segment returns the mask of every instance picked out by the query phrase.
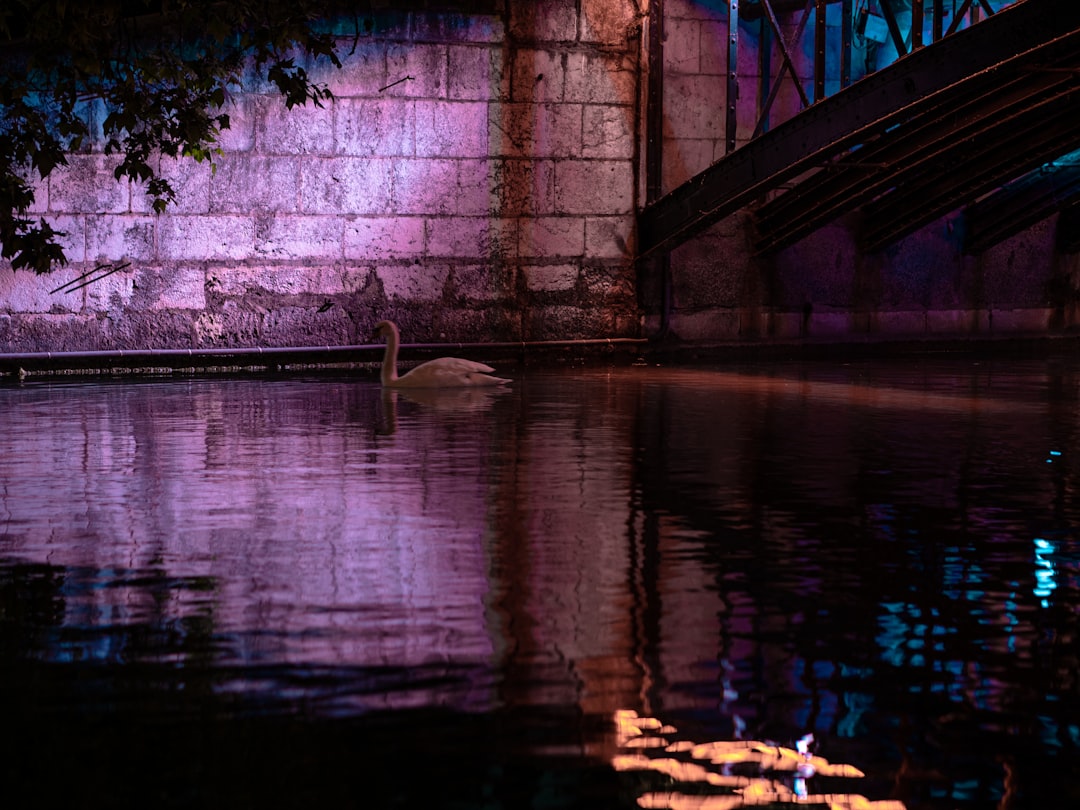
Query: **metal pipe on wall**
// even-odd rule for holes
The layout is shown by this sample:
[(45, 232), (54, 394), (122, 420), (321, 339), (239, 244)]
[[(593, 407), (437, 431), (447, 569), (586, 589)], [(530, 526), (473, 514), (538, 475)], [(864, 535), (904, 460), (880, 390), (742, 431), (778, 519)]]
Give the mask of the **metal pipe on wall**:
[[(116, 369), (216, 369), (255, 368), (278, 369), (293, 365), (325, 367), (377, 363), (383, 355), (384, 343), (338, 346), (276, 347), (249, 347), (212, 349), (152, 349), (44, 352), (0, 353), (0, 374), (20, 374), (30, 370), (56, 373)], [(646, 340), (635, 338), (599, 338), (543, 341), (518, 341), (471, 343), (426, 343), (404, 344), (401, 348), (420, 353), (465, 352), (472, 354), (515, 352), (541, 353), (570, 350), (607, 350), (645, 345)]]
[[(645, 170), (646, 204), (651, 204), (663, 195), (664, 101), (664, 0), (650, 0), (648, 8), (648, 25), (647, 58), (648, 69), (645, 116), (646, 120)], [(670, 257), (666, 251), (645, 260), (653, 265), (650, 276), (660, 281), (660, 325), (658, 338), (666, 336), (670, 325), (671, 299)]]

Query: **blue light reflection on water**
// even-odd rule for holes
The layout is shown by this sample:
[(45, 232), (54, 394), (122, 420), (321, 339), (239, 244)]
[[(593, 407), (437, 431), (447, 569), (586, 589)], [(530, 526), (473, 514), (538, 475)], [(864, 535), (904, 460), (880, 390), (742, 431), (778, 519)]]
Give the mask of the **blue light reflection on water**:
[(1057, 587), (1054, 561), (1053, 556), (1056, 549), (1055, 545), (1051, 542), (1042, 538), (1035, 538), (1034, 543), (1035, 548), (1036, 580), (1034, 594), (1042, 599), (1040, 603), (1043, 607), (1049, 607), (1049, 598)]
[[(419, 731), (418, 710), (494, 719), (523, 757), (569, 756), (604, 762), (613, 743), (589, 721), (628, 707), (655, 713), (712, 738), (770, 738), (788, 744), (807, 733), (868, 774), (862, 793), (927, 806), (978, 806), (1003, 799), (1005, 760), (1029, 792), (1069, 794), (1063, 775), (1076, 765), (1076, 608), (1079, 586), (1072, 455), (1078, 374), (1072, 363), (1060, 361), (933, 362), (690, 369), (626, 368), (524, 373), (508, 393), (385, 395), (369, 381), (337, 377), (25, 384), (0, 388), (7, 424), (7, 455), (0, 489), (0, 652), (27, 673), (99, 673), (74, 692), (84, 704), (111, 703), (127, 684), (167, 715), (177, 694), (196, 691), (237, 711), (355, 719), (388, 712), (404, 730)], [(492, 755), (465, 747), (439, 754), (460, 765)], [(56, 691), (37, 693), (43, 707), (77, 699), (51, 680)], [(582, 725), (541, 732), (568, 712)]]

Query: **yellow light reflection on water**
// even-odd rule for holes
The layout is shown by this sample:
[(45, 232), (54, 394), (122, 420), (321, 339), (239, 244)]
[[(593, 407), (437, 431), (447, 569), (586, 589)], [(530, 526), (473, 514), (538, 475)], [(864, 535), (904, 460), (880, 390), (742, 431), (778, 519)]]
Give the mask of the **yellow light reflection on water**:
[[(613, 757), (612, 765), (619, 772), (648, 771), (666, 775), (674, 783), (671, 790), (645, 792), (636, 800), (642, 808), (668, 808), (672, 810), (723, 810), (779, 804), (828, 806), (832, 810), (907, 810), (902, 802), (894, 800), (873, 801), (854, 793), (813, 794), (808, 791), (806, 779), (815, 775), (835, 777), (859, 778), (865, 775), (855, 766), (832, 763), (805, 750), (796, 750), (768, 742), (752, 740), (719, 741), (700, 744), (684, 740), (668, 740), (678, 730), (651, 717), (641, 716), (631, 710), (620, 710), (615, 713), (616, 738), (620, 753)], [(701, 784), (717, 788), (717, 793), (701, 793)], [(680, 783), (693, 787), (684, 793), (677, 789)]]

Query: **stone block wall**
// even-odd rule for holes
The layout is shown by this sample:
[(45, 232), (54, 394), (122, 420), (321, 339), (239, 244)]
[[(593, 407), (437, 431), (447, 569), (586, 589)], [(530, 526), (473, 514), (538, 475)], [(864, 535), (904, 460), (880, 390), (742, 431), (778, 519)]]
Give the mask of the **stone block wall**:
[[(634, 288), (634, 221), (638, 198), (637, 162), (641, 14), (634, 0), (544, 0), (532, 3), (493, 3), (493, 14), (382, 12), (338, 21), (343, 67), (307, 65), (335, 94), (332, 103), (287, 110), (272, 88), (251, 81), (230, 103), (231, 122), (214, 163), (163, 159), (161, 169), (179, 192), (176, 205), (155, 216), (141, 188), (113, 180), (114, 159), (97, 146), (77, 155), (38, 188), (36, 211), (61, 231), (70, 265), (46, 276), (0, 269), (0, 352), (343, 345), (369, 342), (371, 326), (382, 317), (397, 319), (406, 341), (541, 340), (639, 336), (641, 323)], [(61, 286), (96, 268), (110, 274), (85, 286)]]
[[(853, 219), (835, 222), (774, 257), (752, 254), (746, 211), (730, 217), (671, 253), (667, 309), (653, 275), (639, 288), (634, 220), (645, 199), (644, 126), (649, 4), (644, 0), (489, 0), (489, 13), (379, 12), (336, 21), (344, 67), (305, 66), (335, 94), (332, 102), (288, 111), (271, 87), (252, 81), (229, 102), (232, 121), (213, 164), (163, 159), (161, 169), (178, 190), (177, 204), (156, 216), (140, 188), (113, 181), (114, 159), (93, 145), (38, 188), (36, 211), (62, 232), (70, 265), (46, 277), (0, 267), (0, 352), (319, 346), (366, 344), (377, 319), (395, 318), (408, 342), (528, 341), (665, 335), (691, 342), (848, 340), (1035, 333), (1072, 328), (1080, 322), (1080, 269), (1054, 251), (1053, 221), (1043, 223), (977, 257), (961, 256), (955, 217), (944, 217), (872, 258), (858, 253)], [(707, 0), (664, 0), (663, 192), (669, 191), (720, 159), (726, 150), (728, 4)], [(739, 24), (737, 145), (748, 141), (762, 112), (764, 69), (773, 77), (784, 67), (775, 39), (763, 37), (761, 20)], [(784, 76), (768, 120), (774, 126), (798, 112), (802, 104), (790, 76)], [(808, 36), (793, 52), (796, 73), (809, 94), (813, 67)], [(798, 31), (801, 11), (780, 17), (784, 36)], [(839, 37), (838, 4), (829, 4), (829, 43)], [(105, 276), (82, 287), (79, 277), (96, 269)]]

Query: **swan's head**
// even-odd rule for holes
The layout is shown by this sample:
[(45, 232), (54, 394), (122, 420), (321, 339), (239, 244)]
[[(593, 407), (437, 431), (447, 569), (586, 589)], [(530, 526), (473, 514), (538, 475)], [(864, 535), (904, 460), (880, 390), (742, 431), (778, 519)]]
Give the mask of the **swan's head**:
[(387, 338), (392, 334), (397, 331), (395, 326), (391, 321), (384, 320), (377, 323), (374, 328), (373, 334), (373, 338), (378, 339), (383, 338), (383, 339)]

